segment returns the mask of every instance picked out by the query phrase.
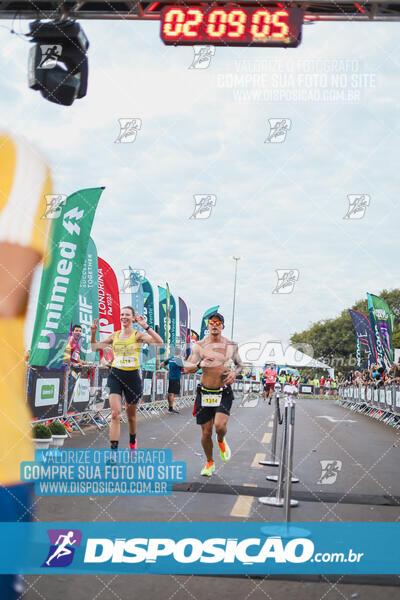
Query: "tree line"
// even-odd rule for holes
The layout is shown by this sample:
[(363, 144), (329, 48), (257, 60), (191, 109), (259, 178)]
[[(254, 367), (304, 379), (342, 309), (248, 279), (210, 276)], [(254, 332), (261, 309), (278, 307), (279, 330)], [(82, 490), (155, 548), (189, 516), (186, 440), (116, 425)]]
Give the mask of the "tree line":
[[(290, 339), (292, 345), (310, 344), (313, 349), (313, 358), (325, 363), (334, 368), (336, 373), (340, 370), (344, 373), (357, 368), (356, 355), (356, 337), (349, 310), (345, 308), (338, 317), (317, 321), (307, 329), (299, 333), (295, 332)], [(385, 289), (377, 295), (385, 300), (394, 316), (393, 347), (400, 348), (400, 288), (389, 291)], [(349, 308), (360, 311), (369, 318), (367, 299), (358, 301)], [(318, 369), (309, 369), (309, 375), (314, 375)]]

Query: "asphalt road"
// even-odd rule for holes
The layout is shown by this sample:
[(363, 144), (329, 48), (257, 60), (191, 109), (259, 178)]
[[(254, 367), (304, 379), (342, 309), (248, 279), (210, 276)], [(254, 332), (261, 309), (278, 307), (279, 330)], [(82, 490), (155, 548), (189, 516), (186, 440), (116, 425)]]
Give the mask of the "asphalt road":
[[(230, 463), (223, 463), (215, 451), (216, 473), (210, 478), (200, 477), (200, 471), (204, 463), (200, 439), (200, 431), (188, 407), (178, 415), (168, 414), (148, 420), (139, 420), (137, 437), (140, 448), (171, 448), (174, 460), (187, 461), (187, 482), (174, 485), (172, 495), (159, 497), (37, 497), (36, 512), (38, 521), (183, 521), (249, 521), (278, 522), (284, 520), (282, 508), (265, 506), (258, 501), (259, 496), (273, 496), (277, 486), (264, 478), (268, 474), (277, 474), (277, 468), (260, 466), (257, 461), (271, 457), (272, 407), (260, 400), (255, 407), (234, 406), (229, 422), (227, 439), (231, 445), (232, 457)], [(292, 509), (291, 521), (397, 521), (400, 515), (400, 480), (399, 476), (400, 434), (390, 427), (336, 405), (333, 400), (299, 399), (296, 404), (294, 455), (294, 474), (301, 480), (292, 486), (292, 497), (299, 500), (299, 505)], [(26, 600), (61, 598), (68, 600), (98, 600), (144, 598), (205, 600), (214, 595), (244, 600), (252, 598), (273, 600), (284, 597), (299, 600), (352, 598), (384, 600), (399, 597), (400, 577), (355, 576), (328, 578), (323, 576), (290, 578), (283, 576), (261, 578), (158, 575), (84, 575), (27, 576)], [(84, 437), (77, 432), (64, 448), (108, 448), (108, 430), (90, 429)], [(325, 479), (321, 461), (336, 465), (336, 480)], [(120, 447), (128, 447), (127, 426), (122, 424)]]

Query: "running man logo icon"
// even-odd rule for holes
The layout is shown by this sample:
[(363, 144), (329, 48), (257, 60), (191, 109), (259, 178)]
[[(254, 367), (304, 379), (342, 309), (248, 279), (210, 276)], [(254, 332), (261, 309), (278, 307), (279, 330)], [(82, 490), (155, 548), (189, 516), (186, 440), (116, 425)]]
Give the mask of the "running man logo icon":
[(147, 275), (143, 269), (127, 269), (123, 269), (123, 273), (124, 279), (121, 286), (120, 293), (137, 293), (140, 287), (142, 280)]
[(316, 484), (331, 484), (335, 483), (339, 472), (341, 471), (342, 466), (342, 462), (339, 460), (321, 460), (320, 463), (322, 470), (320, 478)]
[(197, 194), (193, 196), (195, 201), (195, 205), (194, 210), (192, 214), (188, 219), (207, 219), (211, 215), (212, 209), (216, 204), (216, 195), (210, 194)]
[(115, 139), (115, 143), (133, 143), (136, 139), (138, 131), (142, 128), (142, 120), (139, 118), (122, 118), (118, 120), (120, 127), (120, 131), (116, 140)]
[(55, 67), (57, 63), (58, 59), (62, 53), (62, 46), (53, 44), (54, 45), (48, 45), (44, 44), (39, 46), (42, 54), (40, 62), (37, 68), (40, 69), (51, 69)]
[(253, 392), (244, 395), (239, 404), (240, 407), (253, 408), (258, 406), (259, 400), (259, 395)]
[(189, 69), (205, 69), (209, 67), (212, 58), (215, 54), (215, 46), (193, 46), (194, 53), (194, 57)]
[(348, 210), (346, 214), (342, 219), (360, 219), (364, 217), (367, 208), (370, 204), (370, 196), (366, 194), (350, 194), (347, 196), (349, 204)]
[(80, 546), (82, 538), (82, 534), (81, 530), (55, 529), (53, 530), (47, 530), (50, 542), (50, 548), (46, 559), (42, 566), (43, 567), (66, 567), (71, 564), (74, 556), (75, 548)]
[(60, 194), (45, 194), (46, 204), (46, 210), (42, 217), (40, 218), (45, 219), (57, 219), (61, 214), (62, 210), (62, 206), (65, 206), (67, 196)]
[(267, 138), (266, 138), (264, 143), (281, 143), (285, 141), (287, 133), (291, 128), (291, 119), (285, 118), (281, 118), (279, 119), (275, 118), (273, 119), (268, 119), (269, 126), (270, 130)]
[(299, 278), (299, 271), (296, 269), (276, 269), (278, 280), (277, 284), (275, 288), (272, 292), (274, 294), (288, 294), (293, 292), (294, 287)]

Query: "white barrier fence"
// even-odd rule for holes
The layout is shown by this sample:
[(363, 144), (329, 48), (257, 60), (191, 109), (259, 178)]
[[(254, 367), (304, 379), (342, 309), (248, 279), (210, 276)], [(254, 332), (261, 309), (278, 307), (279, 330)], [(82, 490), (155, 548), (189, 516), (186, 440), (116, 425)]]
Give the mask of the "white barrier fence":
[[(30, 367), (26, 376), (26, 398), (31, 410), (35, 423), (52, 420), (67, 421), (84, 435), (84, 430), (80, 427), (85, 424), (95, 424), (100, 430), (109, 423), (110, 416), (109, 393), (107, 386), (107, 380), (110, 369), (106, 367), (92, 366), (79, 368), (66, 367), (56, 370), (43, 367)], [(147, 419), (163, 414), (168, 411), (168, 373), (164, 371), (142, 371), (142, 387), (143, 393), (138, 405), (138, 414)], [(175, 395), (174, 404), (177, 409), (193, 405), (197, 386), (200, 381), (200, 375), (194, 374), (183, 374), (181, 378), (180, 394)], [(125, 416), (123, 411), (120, 416), (125, 422)]]
[[(67, 421), (84, 435), (82, 425), (94, 424), (100, 429), (109, 424), (110, 417), (109, 392), (106, 382), (111, 368), (98, 366), (68, 367), (66, 365), (59, 369), (49, 369), (45, 367), (29, 367), (26, 376), (26, 397), (35, 422), (44, 422), (52, 420)], [(143, 416), (146, 420), (168, 412), (168, 372), (163, 370), (154, 372), (142, 370), (142, 395), (138, 405), (138, 414)], [(260, 398), (263, 390), (261, 382), (248, 379), (236, 379), (232, 385), (236, 401), (241, 406), (251, 407), (256, 405), (256, 399)], [(180, 393), (175, 395), (174, 403), (177, 410), (194, 404), (197, 386), (200, 382), (200, 374), (182, 374), (180, 385)], [(123, 410), (120, 417), (126, 422), (127, 421)]]
[(400, 385), (394, 384), (378, 387), (372, 385), (364, 385), (340, 386), (339, 389), (338, 403), (354, 411), (363, 413), (387, 424), (393, 425), (396, 429), (400, 428)]

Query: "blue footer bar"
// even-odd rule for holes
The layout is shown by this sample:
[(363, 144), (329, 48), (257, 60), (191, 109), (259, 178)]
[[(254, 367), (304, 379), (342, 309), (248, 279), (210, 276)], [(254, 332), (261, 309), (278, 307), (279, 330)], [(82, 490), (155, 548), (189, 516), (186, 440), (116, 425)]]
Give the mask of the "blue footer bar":
[(400, 569), (400, 523), (294, 523), (288, 524), (257, 522), (247, 523), (212, 522), (184, 523), (126, 522), (122, 523), (53, 523), (0, 523), (0, 573), (42, 574), (47, 573), (157, 573), (226, 575), (231, 574), (398, 574)]

